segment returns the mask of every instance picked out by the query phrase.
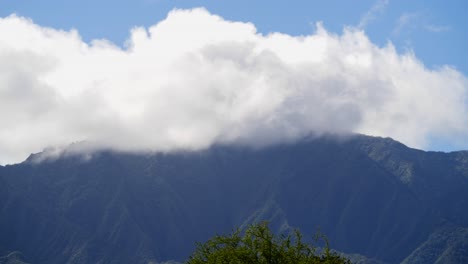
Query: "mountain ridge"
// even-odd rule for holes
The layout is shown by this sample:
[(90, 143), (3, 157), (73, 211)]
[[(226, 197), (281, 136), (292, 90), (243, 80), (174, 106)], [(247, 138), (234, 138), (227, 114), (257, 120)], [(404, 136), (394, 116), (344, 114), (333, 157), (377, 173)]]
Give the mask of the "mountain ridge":
[[(104, 152), (95, 153), (90, 160), (77, 156), (65, 156), (37, 164), (30, 159), (20, 164), (0, 167), (0, 247), (5, 252), (20, 251), (35, 263), (116, 263), (127, 262), (148, 263), (152, 261), (183, 260), (193, 250), (195, 241), (203, 241), (217, 233), (229, 232), (235, 226), (242, 227), (259, 220), (268, 220), (277, 232), (299, 228), (306, 234), (314, 234), (318, 227), (329, 237), (332, 246), (342, 252), (359, 254), (383, 263), (416, 263), (421, 253), (434, 248), (427, 239), (448, 225), (463, 229), (468, 227), (467, 198), (468, 179), (467, 175), (468, 152), (439, 153), (419, 151), (387, 138), (377, 138), (360, 135), (344, 140), (330, 136), (315, 138), (253, 150), (245, 147), (217, 146), (202, 151), (181, 153), (161, 153), (144, 155)], [(452, 255), (461, 254), (460, 258), (466, 258), (463, 251), (452, 250)], [(455, 244), (457, 250), (464, 242), (460, 242)]]

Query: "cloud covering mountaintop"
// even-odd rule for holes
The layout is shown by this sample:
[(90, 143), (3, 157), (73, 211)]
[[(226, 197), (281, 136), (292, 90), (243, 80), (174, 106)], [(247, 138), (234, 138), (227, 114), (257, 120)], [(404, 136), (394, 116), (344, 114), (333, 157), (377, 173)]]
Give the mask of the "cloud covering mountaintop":
[(103, 148), (124, 151), (164, 151), (207, 148), (214, 143), (231, 143), (257, 146), (297, 139), (308, 134), (357, 132), (372, 135), (392, 137), (410, 146), (422, 148), (427, 147), (431, 138), (438, 138), (468, 149), (468, 80), (463, 74), (448, 66), (430, 70), (410, 52), (400, 55), (390, 43), (384, 47), (374, 45), (362, 30), (349, 27), (340, 35), (330, 33), (318, 22), (315, 33), (305, 36), (294, 36), (278, 33), (264, 35), (257, 33), (255, 26), (249, 23), (228, 21), (203, 9), (173, 10), (166, 19), (149, 28), (133, 28), (125, 48), (118, 47), (105, 40), (96, 40), (90, 43), (83, 42), (76, 30), (64, 31), (42, 27), (25, 18), (12, 15), (0, 20), (0, 164), (21, 162), (31, 153), (53, 146), (64, 146), (73, 142), (86, 141), (88, 148)]

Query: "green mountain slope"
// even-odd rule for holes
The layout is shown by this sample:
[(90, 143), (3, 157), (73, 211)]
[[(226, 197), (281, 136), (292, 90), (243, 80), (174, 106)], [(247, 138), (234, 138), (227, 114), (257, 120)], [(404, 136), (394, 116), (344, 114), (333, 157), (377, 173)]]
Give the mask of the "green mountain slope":
[(405, 264), (410, 263), (414, 264), (425, 263), (447, 264), (468, 263), (468, 229), (459, 227), (446, 227), (435, 232), (410, 255), (401, 263)]
[[(458, 249), (466, 243), (466, 237), (458, 234), (468, 227), (468, 152), (445, 153), (425, 152), (408, 148), (390, 139), (355, 136), (347, 140), (339, 140), (333, 137), (307, 139), (291, 144), (279, 145), (257, 150), (231, 146), (216, 146), (204, 151), (146, 155), (133, 155), (108, 152), (95, 153), (91, 159), (73, 155), (38, 163), (33, 162), (37, 155), (22, 164), (0, 167), (0, 254), (5, 257), (9, 252), (20, 251), (32, 263), (148, 263), (172, 260), (182, 261), (190, 254), (196, 241), (204, 241), (217, 233), (226, 233), (236, 226), (244, 227), (250, 223), (268, 219), (275, 231), (286, 232), (292, 228), (300, 228), (303, 234), (314, 234), (318, 228), (329, 237), (332, 247), (345, 253), (365, 256), (376, 263), (417, 263), (418, 256), (433, 253), (437, 258), (456, 259), (467, 256)], [(441, 250), (436, 250), (432, 242), (437, 234), (451, 241), (451, 236), (458, 242)], [(449, 226), (453, 227), (452, 232), (439, 232)]]

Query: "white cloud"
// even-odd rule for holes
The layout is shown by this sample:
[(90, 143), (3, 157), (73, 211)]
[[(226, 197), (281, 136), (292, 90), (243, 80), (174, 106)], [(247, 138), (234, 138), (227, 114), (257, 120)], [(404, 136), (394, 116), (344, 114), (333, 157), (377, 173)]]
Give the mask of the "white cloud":
[[(381, 47), (374, 45), (361, 30), (347, 28), (341, 36), (328, 33), (319, 23), (315, 33), (307, 36), (295, 37), (279, 33), (260, 35), (253, 24), (227, 21), (202, 9), (172, 11), (165, 20), (149, 28), (136, 28), (132, 30), (126, 48), (122, 49), (104, 40), (97, 40), (89, 44), (83, 43), (77, 31), (63, 31), (41, 27), (24, 18), (12, 16), (0, 20), (0, 163), (20, 162), (30, 154), (51, 146), (60, 146), (83, 140), (95, 148), (108, 148), (126, 151), (169, 151), (177, 149), (201, 149), (216, 143), (239, 143), (251, 145), (260, 145), (296, 139), (310, 133), (341, 132), (354, 132), (393, 137), (415, 147), (427, 147), (429, 137), (447, 138), (451, 142), (462, 142), (468, 132), (467, 95), (467, 78), (447, 65), (437, 69), (428, 69), (412, 54), (398, 54), (391, 44)], [(468, 148), (467, 142), (459, 146)]]

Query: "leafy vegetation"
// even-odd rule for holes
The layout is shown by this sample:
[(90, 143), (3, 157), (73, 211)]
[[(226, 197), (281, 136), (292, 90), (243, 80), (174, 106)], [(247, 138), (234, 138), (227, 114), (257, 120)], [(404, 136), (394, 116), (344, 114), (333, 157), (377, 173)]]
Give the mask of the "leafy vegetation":
[(296, 230), (293, 235), (289, 235), (275, 236), (268, 227), (267, 222), (251, 225), (242, 236), (239, 229), (229, 235), (225, 236), (218, 235), (203, 244), (197, 244), (197, 248), (187, 262), (187, 264), (223, 263), (238, 264), (242, 263), (261, 264), (306, 264), (324, 263), (331, 264), (352, 263), (334, 252), (329, 249), (327, 240), (323, 236), (317, 235), (316, 240), (322, 237), (326, 242), (326, 247), (321, 253), (312, 245), (303, 242), (301, 233)]

